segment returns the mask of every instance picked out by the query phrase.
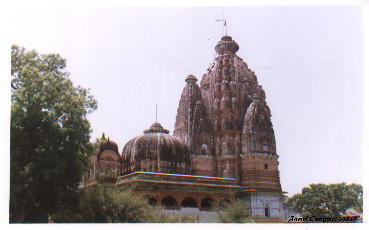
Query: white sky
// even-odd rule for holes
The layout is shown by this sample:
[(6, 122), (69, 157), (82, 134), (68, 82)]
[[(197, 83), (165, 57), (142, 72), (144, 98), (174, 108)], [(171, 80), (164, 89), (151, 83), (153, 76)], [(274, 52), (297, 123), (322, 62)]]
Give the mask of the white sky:
[(345, 6), (335, 7), (281, 7), (216, 7), (186, 8), (164, 7), (144, 8), (102, 7), (98, 8), (78, 7), (31, 9), (19, 9), (19, 14), (13, 14), (11, 42), (44, 53), (57, 52), (68, 60), (67, 68), (74, 83), (90, 89), (98, 102), (98, 109), (88, 117), (93, 129), (92, 140), (101, 136), (102, 132), (118, 143), (120, 152), (126, 142), (150, 126), (155, 121), (155, 104), (159, 104), (158, 119), (172, 134), (179, 100), (187, 75), (192, 73), (200, 79), (215, 56), (214, 46), (222, 35), (222, 23), (213, 22), (225, 16), (228, 24), (228, 33), (241, 46), (238, 53), (258, 76), (258, 80), (265, 90), (267, 101), (271, 109), (279, 157), (282, 188), (291, 195), (299, 192), (310, 183), (362, 182), (363, 88), (363, 25), (361, 8)]

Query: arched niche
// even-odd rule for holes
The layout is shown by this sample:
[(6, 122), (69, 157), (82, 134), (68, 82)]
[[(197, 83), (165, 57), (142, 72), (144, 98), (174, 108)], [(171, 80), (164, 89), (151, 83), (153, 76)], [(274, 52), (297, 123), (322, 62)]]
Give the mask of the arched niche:
[(175, 209), (177, 207), (177, 203), (175, 199), (171, 196), (168, 196), (164, 197), (161, 201), (161, 205), (165, 207), (167, 209)]
[(190, 197), (187, 197), (182, 201), (181, 206), (182, 207), (188, 207), (195, 208), (197, 207), (197, 203), (194, 199)]
[(147, 201), (149, 204), (154, 206), (155, 204), (156, 206), (157, 200), (152, 196), (148, 196), (150, 195), (146, 196)]
[(209, 198), (204, 198), (201, 202), (201, 210), (210, 210), (214, 209), (214, 203), (215, 203), (213, 199)]

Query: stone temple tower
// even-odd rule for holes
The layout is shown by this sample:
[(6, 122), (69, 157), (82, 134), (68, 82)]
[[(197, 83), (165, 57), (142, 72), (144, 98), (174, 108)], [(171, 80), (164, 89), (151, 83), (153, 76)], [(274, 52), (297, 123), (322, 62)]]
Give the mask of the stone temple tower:
[(280, 183), (275, 137), (269, 108), (264, 91), (258, 83), (256, 75), (237, 54), (240, 46), (229, 36), (225, 36), (214, 46), (217, 55), (213, 63), (199, 81), (193, 74), (186, 77), (177, 112), (175, 127), (172, 137), (169, 131), (156, 122), (141, 135), (134, 137), (124, 145), (122, 153), (118, 154), (118, 145), (103, 135), (99, 147), (90, 158), (90, 170), (86, 175), (82, 186), (89, 186), (97, 181), (96, 175), (117, 186), (130, 186), (141, 195), (145, 195), (152, 204), (160, 204), (168, 210), (176, 210), (184, 215), (189, 213), (187, 208), (192, 208), (190, 213), (198, 215), (192, 221), (212, 221), (212, 216), (220, 207), (237, 199), (242, 199), (248, 202), (244, 209), (249, 209), (255, 222), (282, 222), (286, 220), (283, 192)]
[[(224, 36), (215, 46), (217, 55), (212, 65), (202, 77), (199, 86), (195, 76), (191, 75), (186, 78), (186, 86), (184, 87), (177, 112), (174, 135), (187, 145), (191, 154), (192, 166), (192, 173), (198, 175), (231, 178), (238, 179), (239, 185), (259, 192), (247, 194), (251, 196), (262, 196), (261, 192), (268, 192), (267, 196), (273, 195), (276, 202), (282, 191), (280, 183), (275, 139), (270, 110), (266, 101), (265, 93), (261, 85), (259, 85), (255, 74), (237, 53), (239, 46), (230, 36)], [(268, 204), (266, 208), (274, 205)]]

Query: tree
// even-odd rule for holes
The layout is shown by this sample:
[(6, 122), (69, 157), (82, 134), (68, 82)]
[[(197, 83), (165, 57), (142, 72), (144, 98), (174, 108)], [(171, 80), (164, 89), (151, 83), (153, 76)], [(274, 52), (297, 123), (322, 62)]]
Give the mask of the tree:
[(250, 207), (249, 202), (246, 201), (241, 199), (236, 199), (236, 200), (228, 204), (224, 204), (221, 208), (219, 212), (219, 217), (221, 222), (224, 223), (248, 223), (253, 222), (252, 218), (250, 214)]
[(150, 205), (147, 199), (133, 192), (130, 188), (124, 187), (113, 187), (106, 184), (97, 184), (83, 189), (80, 194), (79, 204), (76, 209), (58, 213), (52, 217), (54, 222), (95, 223), (152, 223), (175, 222), (177, 217), (169, 215), (162, 212), (162, 207)]
[(338, 184), (331, 184), (327, 185), (323, 184), (312, 184), (308, 187), (303, 188), (302, 193), (294, 195), (293, 197), (289, 198), (288, 203), (292, 209), (296, 212), (300, 213), (304, 217), (310, 216), (323, 217), (338, 217), (343, 215), (346, 210), (350, 208), (354, 208), (359, 209), (362, 213), (363, 195), (363, 190), (361, 185), (357, 184), (346, 185), (345, 183), (340, 183)]
[(76, 203), (79, 183), (87, 163), (87, 158), (93, 147), (89, 145), (90, 133), (90, 124), (85, 116), (97, 108), (97, 103), (87, 90), (80, 87), (74, 87), (66, 70), (66, 60), (56, 54), (38, 54), (35, 50), (29, 51), (17, 46), (12, 46), (11, 53), (11, 75), (12, 79), (11, 112), (10, 192), (10, 222), (47, 222), (51, 214), (56, 210), (67, 206)]

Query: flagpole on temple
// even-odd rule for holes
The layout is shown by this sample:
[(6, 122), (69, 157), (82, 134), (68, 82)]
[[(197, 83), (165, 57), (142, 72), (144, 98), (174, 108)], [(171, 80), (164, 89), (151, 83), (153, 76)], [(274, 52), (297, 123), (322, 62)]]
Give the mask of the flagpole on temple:
[(226, 37), (228, 35), (227, 24), (227, 20), (224, 19), (224, 26), (226, 29)]
[(223, 16), (223, 19), (214, 20), (217, 22), (220, 21), (224, 21), (223, 34), (224, 36), (224, 28), (225, 30), (225, 34), (227, 37), (227, 25), (226, 18), (225, 20)]

